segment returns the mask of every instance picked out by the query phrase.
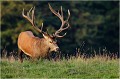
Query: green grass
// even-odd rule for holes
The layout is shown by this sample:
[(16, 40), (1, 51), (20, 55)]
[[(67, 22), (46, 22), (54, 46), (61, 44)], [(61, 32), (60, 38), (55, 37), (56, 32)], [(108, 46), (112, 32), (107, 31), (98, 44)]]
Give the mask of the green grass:
[(67, 59), (69, 60), (64, 59), (57, 61), (39, 60), (35, 62), (31, 62), (27, 60), (26, 60), (22, 63), (18, 63), (20, 62), (16, 61), (13, 63), (11, 63), (7, 61), (1, 61), (1, 78), (81, 78), (83, 79), (88, 78), (86, 79), (95, 78), (119, 78), (119, 59), (112, 59), (112, 60), (104, 58), (105, 57), (95, 57), (93, 58), (85, 59), (79, 58), (75, 58)]

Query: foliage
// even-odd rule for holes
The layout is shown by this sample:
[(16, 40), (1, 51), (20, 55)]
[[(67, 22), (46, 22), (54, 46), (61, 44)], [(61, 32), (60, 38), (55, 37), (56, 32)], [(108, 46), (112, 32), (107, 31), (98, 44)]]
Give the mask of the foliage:
[[(110, 51), (114, 53), (118, 52), (119, 48), (119, 2), (117, 1), (64, 1), (66, 2), (59, 1), (61, 2), (54, 1), (50, 2), (44, 1), (2, 1), (1, 4), (1, 39), (2, 37), (1, 44), (2, 44), (1, 49), (4, 49), (6, 46), (6, 49), (10, 51), (15, 50), (17, 50), (17, 38), (20, 32), (27, 30), (32, 30), (36, 36), (42, 37), (41, 36), (37, 31), (33, 29), (28, 21), (22, 17), (21, 13), (23, 8), (27, 11), (33, 6), (37, 7), (36, 8), (35, 14), (36, 16), (36, 21), (39, 27), (43, 21), (44, 23), (44, 31), (47, 27), (50, 34), (51, 32), (51, 34), (56, 31), (55, 30), (59, 29), (61, 23), (60, 22), (58, 18), (51, 13), (48, 7), (48, 3), (50, 3), (52, 7), (54, 7), (55, 10), (60, 9), (61, 4), (63, 6), (64, 16), (67, 16), (67, 9), (70, 9), (71, 13), (70, 21), (71, 29), (67, 30), (68, 31), (67, 35), (63, 38), (62, 39), (58, 39), (58, 43), (63, 53), (67, 53), (69, 54), (75, 51), (76, 47), (80, 49), (83, 41), (85, 43), (84, 47), (81, 50), (90, 48), (91, 47), (98, 50), (99, 47), (103, 48), (105, 47)], [(85, 51), (82, 52), (86, 53)]]
[(0, 66), (1, 66), (1, 78), (110, 78), (119, 78), (119, 74), (118, 76), (119, 70), (119, 60), (117, 59), (110, 59), (106, 57), (98, 56), (92, 58), (86, 59), (80, 57), (76, 58), (73, 57), (67, 60), (65, 59), (60, 60), (56, 61), (50, 60), (52, 61), (46, 60), (40, 60), (35, 62), (31, 62), (27, 60), (26, 59), (23, 63), (19, 63), (18, 61), (11, 63), (7, 61), (3, 61), (2, 59)]

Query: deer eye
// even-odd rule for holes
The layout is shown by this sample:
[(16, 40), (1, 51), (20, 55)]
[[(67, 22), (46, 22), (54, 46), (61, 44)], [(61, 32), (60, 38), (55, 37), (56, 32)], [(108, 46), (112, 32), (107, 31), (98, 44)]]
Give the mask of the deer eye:
[(51, 40), (50, 43), (53, 43)]

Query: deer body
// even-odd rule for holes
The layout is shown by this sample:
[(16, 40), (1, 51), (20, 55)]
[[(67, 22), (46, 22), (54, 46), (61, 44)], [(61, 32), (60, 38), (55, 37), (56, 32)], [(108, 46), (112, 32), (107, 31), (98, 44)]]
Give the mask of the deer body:
[(49, 54), (49, 45), (47, 45), (47, 43), (45, 39), (43, 38), (41, 38), (35, 37), (31, 31), (27, 31), (25, 32), (21, 32), (18, 38), (19, 38), (18, 41), (18, 46), (24, 53), (33, 58), (45, 57), (46, 56)]
[[(37, 58), (41, 57), (42, 58), (46, 57), (53, 51), (57, 52), (59, 49), (59, 48), (56, 41), (55, 41), (57, 37), (60, 38), (65, 36), (66, 34), (65, 32), (65, 34), (61, 36), (62, 35), (59, 35), (62, 31), (68, 29), (69, 27), (68, 18), (69, 20), (70, 14), (69, 9), (68, 12), (68, 16), (67, 20), (64, 21), (62, 9), (62, 6), (61, 9), (61, 15), (60, 13), (55, 11), (50, 5), (49, 3), (49, 7), (52, 13), (56, 15), (61, 21), (62, 23), (60, 29), (56, 31), (53, 35), (51, 35), (46, 32), (42, 31), (43, 26), (43, 22), (42, 25), (41, 29), (38, 28), (35, 23), (35, 17), (34, 13), (35, 7), (30, 9), (27, 13), (27, 15), (24, 14), (24, 10), (23, 8), (22, 16), (28, 20), (32, 25), (32, 27), (33, 27), (43, 35), (43, 38), (35, 37), (31, 31), (27, 31), (23, 32), (20, 33), (18, 39), (18, 47), (21, 51), (18, 53), (20, 61), (23, 62), (22, 54), (24, 53), (32, 58)], [(30, 17), (30, 12), (33, 12), (31, 14), (33, 15), (31, 16)], [(64, 25), (67, 25), (65, 28)]]

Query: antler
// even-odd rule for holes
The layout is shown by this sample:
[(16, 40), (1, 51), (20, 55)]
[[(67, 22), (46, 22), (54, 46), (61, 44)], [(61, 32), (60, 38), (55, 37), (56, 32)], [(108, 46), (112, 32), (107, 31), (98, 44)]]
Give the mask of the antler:
[[(41, 33), (45, 33), (42, 31), (43, 26), (43, 22), (40, 30), (39, 28), (38, 28), (35, 23), (35, 17), (34, 13), (35, 7), (32, 7), (27, 13), (27, 15), (24, 14), (24, 10), (23, 8), (22, 15), (22, 16), (28, 20), (32, 25), (35, 29)], [(30, 11), (31, 13), (32, 11), (31, 15), (32, 14), (30, 18)]]
[[(68, 9), (68, 15), (67, 20), (64, 21), (63, 11), (62, 10), (62, 5), (61, 8), (61, 14), (59, 13), (59, 9), (57, 13), (53, 8), (52, 8), (50, 4), (48, 4), (50, 9), (52, 13), (56, 15), (61, 21), (62, 23), (60, 29), (55, 32), (53, 36), (58, 37), (63, 37), (67, 34), (66, 33), (62, 35), (59, 35), (62, 31), (68, 29), (70, 26), (68, 21), (70, 16), (70, 11)], [(67, 25), (68, 26), (64, 27), (65, 23)]]

